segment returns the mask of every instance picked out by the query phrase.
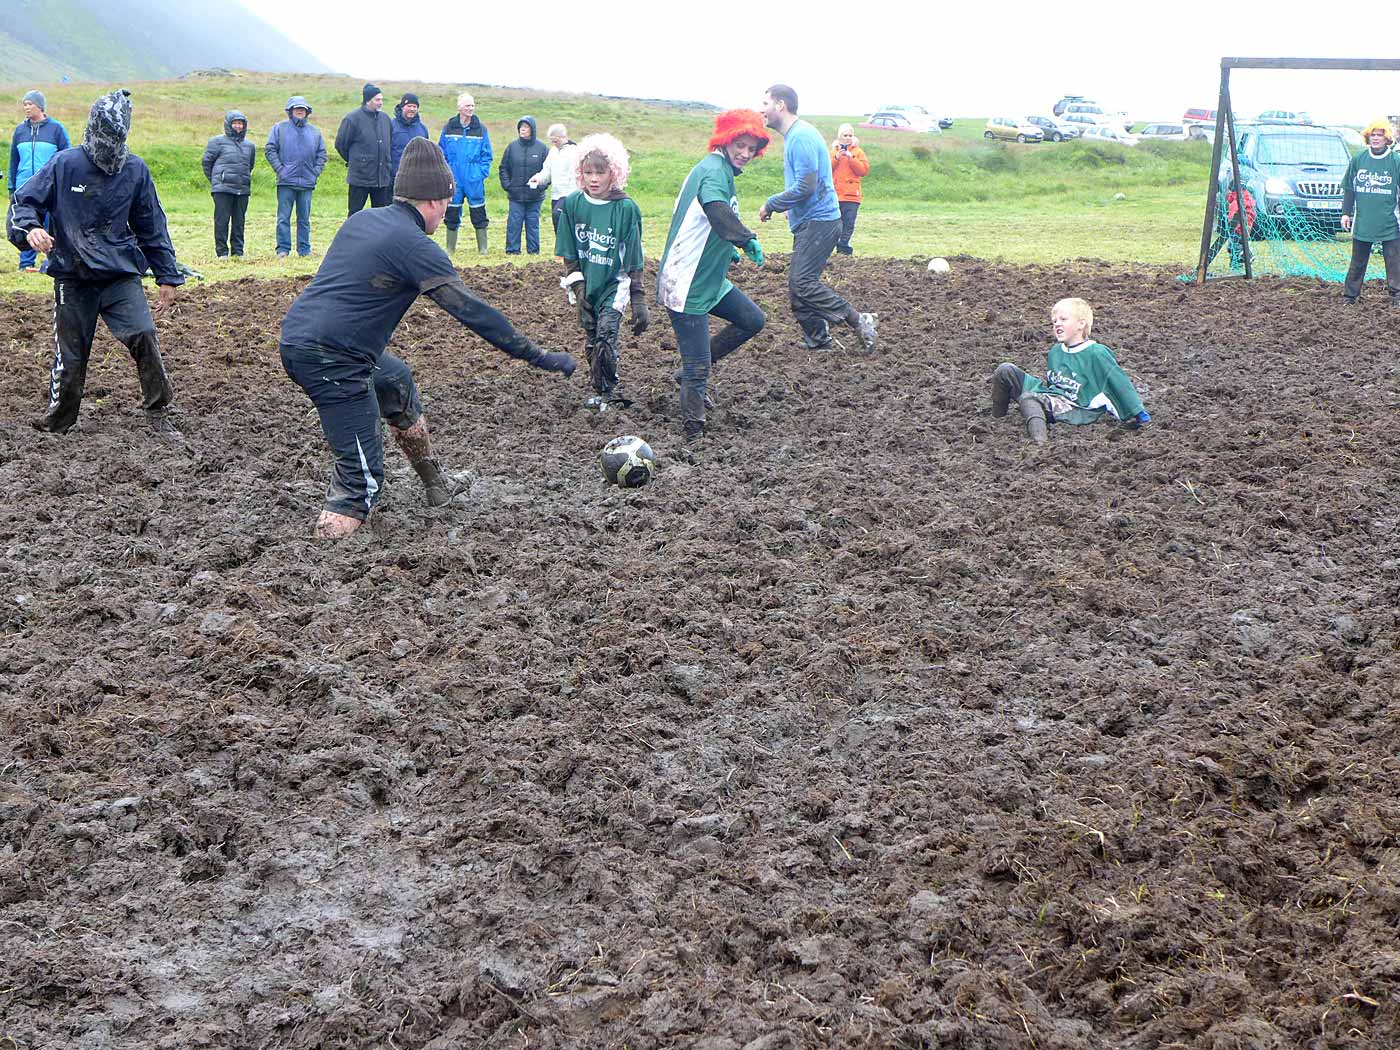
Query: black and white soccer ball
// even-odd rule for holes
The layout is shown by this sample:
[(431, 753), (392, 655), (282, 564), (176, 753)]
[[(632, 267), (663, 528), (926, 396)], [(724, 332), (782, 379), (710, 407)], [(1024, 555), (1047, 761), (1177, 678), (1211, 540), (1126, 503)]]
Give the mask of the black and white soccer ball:
[(603, 448), (600, 457), (600, 466), (605, 481), (623, 488), (637, 488), (646, 484), (655, 476), (656, 458), (651, 446), (639, 436), (627, 435), (612, 439)]

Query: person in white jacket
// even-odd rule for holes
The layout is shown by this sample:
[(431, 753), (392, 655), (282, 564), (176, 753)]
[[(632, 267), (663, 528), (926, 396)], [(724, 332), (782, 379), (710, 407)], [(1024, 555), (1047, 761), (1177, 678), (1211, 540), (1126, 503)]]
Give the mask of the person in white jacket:
[(560, 213), (565, 198), (578, 187), (576, 176), (578, 144), (568, 138), (567, 128), (562, 124), (556, 123), (550, 126), (547, 133), (551, 146), (543, 170), (528, 180), (527, 185), (532, 189), (547, 185), (551, 186), (551, 216), (554, 230), (557, 234)]

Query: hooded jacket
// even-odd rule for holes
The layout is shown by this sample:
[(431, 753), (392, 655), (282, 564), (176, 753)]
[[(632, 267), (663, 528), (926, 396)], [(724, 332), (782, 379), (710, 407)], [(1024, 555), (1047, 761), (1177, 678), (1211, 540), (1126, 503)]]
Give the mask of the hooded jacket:
[(401, 101), (395, 108), (392, 120), (390, 173), (392, 182), (398, 171), (403, 152), (411, 140), (418, 137), (430, 139), (430, 135), (419, 114), (415, 114), (411, 121), (403, 117), (403, 105)]
[(870, 163), (864, 151), (858, 146), (851, 147), (849, 152), (841, 153), (834, 143), (830, 151), (833, 185), (836, 192), (838, 202), (859, 203), (862, 199), (862, 179), (870, 172)]
[[(19, 189), (7, 215), (7, 234), (12, 244), (24, 251), (28, 232), (47, 223), (55, 242), (47, 271), (50, 277), (100, 283), (153, 271), (159, 285), (178, 285), (184, 283), (169, 236), (166, 221), (148, 168), (139, 156), (127, 154), (114, 174), (106, 172), (84, 148), (72, 148), (59, 153)], [(110, 153), (98, 150), (104, 161), (110, 161)]]
[(11, 137), (8, 171), (8, 189), (12, 194), (57, 153), (70, 147), (69, 137), (63, 125), (52, 118), (46, 116), (40, 123), (34, 124), (27, 120), (20, 122)]
[(347, 164), (347, 185), (365, 188), (378, 188), (390, 186), (392, 181), (390, 170), (393, 131), (391, 118), (381, 110), (376, 112), (362, 105), (344, 117), (337, 133), (334, 145), (337, 152)]
[[(549, 151), (548, 146), (538, 140), (537, 125), (533, 116), (522, 116), (517, 123), (517, 136), (506, 148), (499, 167), (500, 182), (510, 200), (523, 203), (531, 203), (543, 200), (547, 192), (544, 186), (532, 188), (527, 185), (529, 178), (543, 170)], [(529, 124), (533, 137), (528, 141), (517, 137), (520, 123)]]
[(308, 115), (313, 111), (303, 96), (291, 96), (286, 106), (287, 119), (276, 124), (270, 131), (265, 150), (265, 156), (269, 165), (276, 173), (278, 185), (298, 189), (314, 189), (327, 161), (327, 152), (321, 132), (306, 119), (298, 120), (291, 115), (294, 108), (306, 108)]
[(460, 204), (463, 199), (472, 207), (484, 206), (484, 183), (490, 172), (493, 154), (489, 132), (474, 113), (464, 128), (459, 115), (454, 115), (443, 127), (438, 143), (451, 167), (457, 187), (457, 194), (454, 204)]
[[(256, 160), (256, 148), (247, 138), (247, 117), (239, 110), (229, 110), (224, 117), (224, 133), (209, 140), (202, 159), (203, 171), (213, 193), (225, 193), (240, 196), (250, 196), (252, 171)], [(241, 121), (245, 124), (243, 133), (234, 133), (233, 121)]]

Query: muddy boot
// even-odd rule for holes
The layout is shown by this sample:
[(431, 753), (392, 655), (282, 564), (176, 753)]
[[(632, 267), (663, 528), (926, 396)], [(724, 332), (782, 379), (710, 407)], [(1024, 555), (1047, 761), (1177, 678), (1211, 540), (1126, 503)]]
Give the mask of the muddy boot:
[(465, 486), (449, 477), (443, 472), (438, 461), (434, 459), (424, 459), (410, 464), (423, 482), (425, 491), (425, 501), (429, 507), (439, 507), (447, 505), (458, 494), (464, 490)]
[(182, 432), (175, 425), (167, 411), (147, 412), (147, 425), (152, 434), (165, 440), (178, 441), (183, 438)]
[(476, 229), (476, 236), (478, 255), (484, 255), (488, 254), (488, 238), (487, 229)]
[(1027, 433), (1035, 445), (1044, 445), (1048, 437), (1048, 431), (1046, 415), (1044, 406), (1036, 397), (1024, 397), (1019, 399), (1019, 407), (1025, 422)]
[(698, 385), (682, 384), (680, 392), (680, 410), (687, 444), (697, 443), (704, 436), (706, 416), (703, 388)]
[(455, 253), (457, 245), (459, 231), (456, 229), (448, 229), (446, 232), (446, 251), (450, 255)]
[(1000, 419), (1008, 414), (1009, 403), (1013, 396), (1019, 397), (1023, 384), (1024, 374), (1021, 369), (1011, 363), (1003, 363), (997, 367), (991, 379), (992, 389), (992, 416)]

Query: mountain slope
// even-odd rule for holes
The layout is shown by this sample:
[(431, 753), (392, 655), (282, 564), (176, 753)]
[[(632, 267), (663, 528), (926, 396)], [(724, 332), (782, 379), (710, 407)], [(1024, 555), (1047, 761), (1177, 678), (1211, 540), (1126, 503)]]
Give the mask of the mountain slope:
[(7, 0), (5, 6), (12, 8), (0, 32), (0, 77), (11, 83), (67, 77), (78, 80), (164, 79), (207, 67), (227, 67), (274, 72), (330, 72), (321, 60), (248, 12), (237, 0), (203, 0), (196, 6), (180, 0)]

